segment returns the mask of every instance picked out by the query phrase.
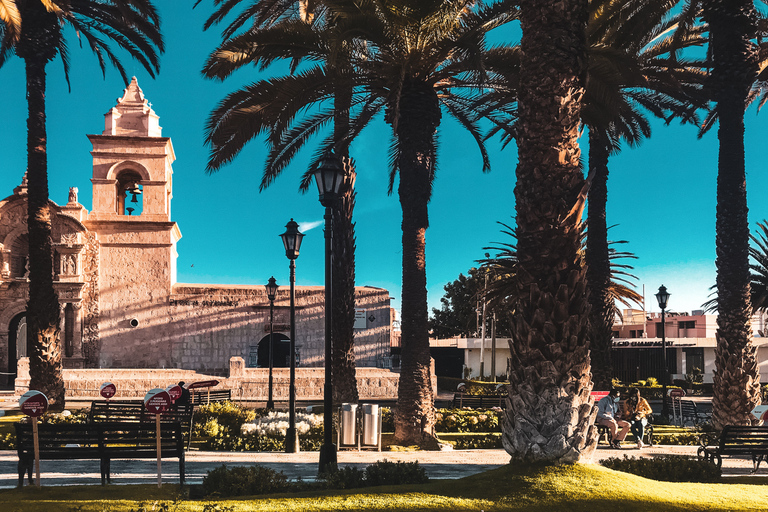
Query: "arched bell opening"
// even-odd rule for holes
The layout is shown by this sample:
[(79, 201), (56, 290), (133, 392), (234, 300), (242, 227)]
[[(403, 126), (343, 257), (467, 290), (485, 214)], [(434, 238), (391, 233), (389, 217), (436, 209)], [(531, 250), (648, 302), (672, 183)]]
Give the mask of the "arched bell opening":
[(135, 216), (141, 215), (143, 208), (143, 187), (140, 182), (141, 178), (138, 172), (131, 170), (126, 170), (121, 172), (117, 177), (117, 191), (116, 189), (117, 205), (116, 207), (118, 215)]

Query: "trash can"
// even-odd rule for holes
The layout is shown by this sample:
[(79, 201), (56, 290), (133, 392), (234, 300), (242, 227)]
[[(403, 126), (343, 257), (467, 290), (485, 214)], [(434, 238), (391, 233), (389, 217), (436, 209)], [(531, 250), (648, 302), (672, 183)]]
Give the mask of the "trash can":
[(341, 445), (352, 445), (356, 444), (356, 436), (357, 426), (356, 422), (357, 410), (357, 404), (343, 403), (342, 405), (341, 418)]
[(362, 444), (368, 446), (374, 446), (379, 444), (380, 430), (380, 410), (378, 404), (363, 404), (362, 408), (363, 414), (363, 435)]

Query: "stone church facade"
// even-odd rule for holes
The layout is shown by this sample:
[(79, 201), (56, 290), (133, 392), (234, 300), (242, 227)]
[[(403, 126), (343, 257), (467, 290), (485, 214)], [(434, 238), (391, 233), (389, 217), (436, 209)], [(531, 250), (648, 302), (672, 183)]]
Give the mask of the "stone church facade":
[[(78, 202), (77, 189), (71, 188), (67, 204), (60, 206), (51, 202), (54, 255), (54, 283), (61, 309), (61, 339), (64, 368), (174, 368), (214, 373), (228, 371), (232, 357), (242, 357), (247, 367), (265, 366), (269, 333), (269, 303), (263, 286), (181, 284), (176, 282), (177, 244), (182, 236), (179, 227), (171, 218), (173, 145), (170, 138), (162, 137), (158, 119), (134, 78), (114, 107), (105, 116), (105, 129), (100, 135), (88, 135), (93, 147), (93, 208), (90, 212)], [(25, 312), (28, 295), (28, 257), (26, 180), (0, 203), (0, 370), (9, 384), (15, 376), (18, 359), (27, 356)], [(388, 290), (360, 286), (356, 290), (356, 305), (359, 313), (355, 331), (357, 366), (377, 366), (389, 353), (391, 325)], [(324, 311), (322, 287), (296, 287), (297, 355), (299, 366), (318, 367), (324, 364)], [(288, 366), (289, 299), (287, 286), (280, 289), (275, 304), (275, 367)]]

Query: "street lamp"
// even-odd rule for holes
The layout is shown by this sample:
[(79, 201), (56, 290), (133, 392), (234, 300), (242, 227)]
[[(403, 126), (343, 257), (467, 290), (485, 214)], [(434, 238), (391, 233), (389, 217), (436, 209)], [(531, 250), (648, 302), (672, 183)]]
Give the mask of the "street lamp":
[(292, 218), (286, 226), (286, 232), (280, 235), (283, 241), (287, 257), (290, 261), (290, 356), (289, 393), (289, 426), (287, 430), (285, 447), (286, 453), (295, 453), (299, 451), (299, 445), (296, 426), (295, 408), (296, 410), (295, 367), (296, 360), (295, 353), (296, 330), (295, 325), (295, 261), (298, 256), (302, 240), (305, 235), (299, 232), (297, 223)]
[(274, 410), (273, 389), (273, 316), (274, 302), (278, 288), (274, 276), (269, 279), (268, 283), (265, 287), (267, 296), (270, 302), (270, 319), (269, 324), (270, 328), (269, 335), (269, 366), (268, 389), (268, 398), (266, 406), (268, 410)]
[(332, 152), (327, 152), (323, 157), (313, 172), (318, 189), (320, 202), (325, 208), (325, 335), (324, 418), (324, 440), (320, 450), (319, 473), (323, 474), (337, 463), (336, 447), (332, 440), (333, 411), (332, 384), (332, 257), (333, 208), (337, 205), (345, 175), (344, 162)]
[(661, 285), (657, 294), (655, 294), (661, 311), (662, 343), (663, 360), (664, 370), (663, 393), (662, 417), (669, 419), (669, 413), (667, 401), (667, 386), (669, 382), (669, 371), (667, 361), (666, 339), (665, 332), (665, 311), (667, 304), (670, 295), (664, 285)]

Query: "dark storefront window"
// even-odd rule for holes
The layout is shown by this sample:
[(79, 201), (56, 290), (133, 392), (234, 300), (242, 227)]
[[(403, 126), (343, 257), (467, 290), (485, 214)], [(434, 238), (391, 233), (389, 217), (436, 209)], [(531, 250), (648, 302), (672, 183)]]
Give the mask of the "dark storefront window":
[[(655, 377), (661, 383), (664, 377), (663, 356), (661, 348), (629, 348), (625, 349), (614, 349), (612, 352), (614, 371), (614, 377), (625, 383), (629, 383), (647, 379), (649, 377)], [(669, 372), (671, 374), (677, 373), (676, 357), (675, 349), (667, 348), (667, 360)]]

